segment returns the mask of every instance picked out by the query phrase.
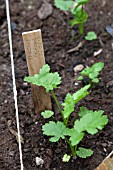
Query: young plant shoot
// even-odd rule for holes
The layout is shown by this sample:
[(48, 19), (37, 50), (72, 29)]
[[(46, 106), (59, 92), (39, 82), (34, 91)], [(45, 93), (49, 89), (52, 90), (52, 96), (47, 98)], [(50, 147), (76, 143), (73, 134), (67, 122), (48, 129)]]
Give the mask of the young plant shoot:
[[(29, 82), (38, 86), (43, 86), (46, 90), (47, 93), (51, 92), (62, 118), (62, 121), (50, 121), (44, 125), (42, 127), (43, 134), (51, 138), (48, 140), (51, 142), (57, 142), (61, 139), (65, 140), (69, 146), (71, 150), (72, 155), (74, 156), (78, 156), (82, 158), (85, 158), (91, 156), (94, 152), (90, 149), (79, 147), (80, 143), (88, 132), (89, 134), (93, 135), (96, 134), (98, 131), (103, 129), (106, 124), (107, 124), (108, 120), (106, 115), (103, 115), (104, 111), (102, 110), (95, 111), (89, 110), (85, 107), (80, 107), (80, 110), (78, 114), (73, 118), (71, 118), (71, 114), (73, 113), (77, 103), (80, 101), (89, 94), (88, 90), (90, 87), (90, 85), (87, 85), (82, 88), (73, 94), (68, 93), (65, 98), (64, 103), (63, 101), (62, 106), (60, 105), (56, 96), (54, 92), (54, 89), (58, 87), (58, 86), (61, 82), (61, 78), (57, 72), (53, 73), (50, 72), (50, 68), (48, 64), (44, 65), (40, 71), (40, 73), (33, 76), (25, 77), (25, 81)], [(45, 118), (49, 118), (54, 115), (54, 112), (47, 110), (46, 111), (41, 113), (41, 115)], [(64, 162), (68, 162), (70, 159), (70, 155), (65, 154), (62, 159)], [(101, 71), (98, 67), (97, 72)], [(95, 71), (95, 67), (93, 67), (94, 72)], [(95, 72), (93, 73), (97, 75)]]
[(97, 37), (96, 33), (92, 31), (93, 32), (88, 32), (86, 36), (85, 37), (86, 40), (91, 41), (97, 39)]
[(94, 64), (90, 67), (88, 67), (83, 70), (80, 74), (82, 75), (78, 77), (78, 80), (84, 80), (84, 78), (88, 78), (88, 81), (91, 86), (95, 83), (98, 83), (99, 81), (99, 77), (98, 79), (99, 73), (103, 68), (104, 67), (104, 63), (100, 62)]
[(88, 0), (75, 0), (77, 1), (73, 0), (67, 0), (69, 1), (63, 0), (54, 0), (54, 2), (55, 6), (61, 10), (65, 11), (70, 10), (71, 13), (73, 17), (73, 20), (69, 23), (71, 23), (71, 26), (73, 26), (77, 24), (78, 26), (79, 24), (79, 33), (82, 34), (84, 33), (84, 25), (87, 20), (88, 16), (87, 11), (86, 13), (84, 6), (90, 1)]

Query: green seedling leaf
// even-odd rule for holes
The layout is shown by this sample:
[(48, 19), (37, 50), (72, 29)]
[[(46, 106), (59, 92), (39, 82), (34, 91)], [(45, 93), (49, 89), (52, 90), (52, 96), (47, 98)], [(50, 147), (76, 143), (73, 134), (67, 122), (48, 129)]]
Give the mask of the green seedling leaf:
[(53, 73), (50, 73), (50, 67), (47, 63), (46, 65), (44, 65), (40, 71), (40, 73), (38, 74), (33, 75), (35, 76), (29, 76), (24, 78), (24, 82), (25, 81), (29, 82), (38, 86), (43, 86), (46, 90), (46, 92), (48, 92), (54, 89), (54, 88), (58, 88), (57, 87), (61, 82), (61, 78), (57, 72)]
[(77, 8), (77, 9), (73, 11), (74, 19), (71, 21), (70, 22), (71, 26), (75, 26), (73, 25), (78, 24), (85, 23), (88, 17), (88, 16), (87, 12), (79, 8)]
[(77, 6), (83, 5), (87, 3), (88, 3), (89, 0), (76, 0), (76, 2), (78, 5)]
[(72, 95), (68, 93), (66, 96), (65, 101), (66, 102), (61, 105), (64, 106), (64, 111), (63, 112), (64, 118), (68, 118), (70, 114), (74, 111), (75, 103), (74, 99)]
[(100, 82), (99, 81), (99, 79), (97, 78), (93, 78), (93, 82), (96, 83)]
[(62, 159), (63, 162), (69, 162), (69, 161), (71, 157), (70, 155), (65, 154)]
[(78, 114), (81, 118), (82, 117), (88, 113), (91, 113), (93, 111), (89, 112), (91, 111), (87, 109), (87, 108), (83, 106), (79, 108), (81, 109), (80, 110)]
[(104, 127), (108, 122), (107, 116), (105, 115), (101, 115), (105, 112), (103, 110), (95, 111), (94, 112), (90, 110), (89, 113), (85, 114), (82, 118), (79, 119), (81, 120), (76, 120), (74, 125), (74, 129), (78, 131), (79, 133), (85, 131), (89, 132), (88, 133), (93, 135), (97, 133), (99, 128), (99, 130), (102, 130)]
[(65, 139), (65, 135), (67, 134), (67, 129), (65, 125), (63, 124), (64, 123), (59, 121), (56, 123), (52, 121), (49, 121), (49, 123), (46, 123), (46, 124), (42, 126), (43, 134), (47, 135), (48, 136), (54, 136), (50, 138), (50, 141), (53, 142), (57, 142), (60, 138)]
[(70, 139), (69, 139), (71, 143), (72, 146), (74, 146), (78, 144), (83, 138), (84, 137), (84, 133), (82, 132), (78, 133), (75, 129), (68, 129), (67, 134), (67, 136), (70, 136)]
[(90, 85), (86, 85), (86, 86), (82, 88), (75, 93), (73, 95), (73, 99), (74, 97), (75, 104), (79, 102), (79, 101), (89, 94), (89, 92), (87, 91), (90, 87)]
[(74, 1), (70, 0), (69, 1), (63, 0), (54, 0), (54, 2), (55, 6), (61, 10), (65, 11), (69, 10), (74, 4)]
[(45, 119), (50, 118), (53, 114), (54, 116), (54, 112), (49, 110), (45, 110), (47, 111), (41, 112), (41, 114)]
[(93, 153), (94, 152), (90, 149), (88, 149), (80, 147), (77, 149), (80, 149), (76, 151), (76, 153), (79, 157), (84, 158), (91, 156)]
[(80, 76), (76, 79), (79, 80), (83, 80), (83, 76)]
[[(85, 76), (89, 77), (92, 81), (92, 82), (97, 83), (99, 82), (98, 76), (100, 71), (103, 69), (104, 65), (105, 64), (101, 62), (97, 62), (99, 63), (96, 63), (90, 67), (85, 68), (80, 74), (82, 75), (82, 77)], [(82, 80), (81, 75), (78, 79), (80, 80), (81, 79)]]
[(63, 107), (64, 105), (64, 111), (63, 112), (64, 118), (68, 118), (70, 115), (74, 110), (75, 104), (77, 103), (82, 99), (90, 93), (86, 90), (91, 86), (89, 85), (88, 85), (82, 88), (78, 91), (72, 95), (68, 93), (66, 96), (65, 101), (62, 105)]
[(97, 39), (97, 36), (95, 32), (88, 32), (86, 36), (85, 35), (85, 39), (91, 41)]
[(93, 64), (92, 68), (94, 69), (92, 70), (97, 70), (98, 72), (101, 71), (104, 66), (104, 63), (100, 62)]

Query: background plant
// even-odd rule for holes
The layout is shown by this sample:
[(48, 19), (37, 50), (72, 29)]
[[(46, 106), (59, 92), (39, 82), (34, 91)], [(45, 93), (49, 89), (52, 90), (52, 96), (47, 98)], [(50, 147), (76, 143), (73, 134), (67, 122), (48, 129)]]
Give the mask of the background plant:
[[(42, 127), (43, 134), (49, 136), (50, 138), (49, 140), (52, 142), (57, 142), (61, 139), (65, 140), (69, 146), (74, 157), (76, 155), (82, 158), (85, 158), (92, 155), (93, 151), (90, 149), (83, 148), (77, 146), (84, 137), (86, 133), (88, 133), (92, 135), (97, 134), (98, 130), (102, 130), (106, 124), (107, 124), (108, 120), (106, 115), (103, 115), (104, 111), (103, 110), (95, 111), (89, 110), (85, 107), (80, 107), (80, 109), (79, 113), (75, 115), (75, 117), (71, 119), (71, 115), (74, 111), (76, 104), (89, 94), (88, 90), (90, 87), (90, 85), (87, 85), (82, 88), (73, 94), (68, 93), (65, 98), (64, 103), (63, 101), (62, 106), (60, 105), (54, 91), (55, 88), (58, 88), (58, 86), (61, 82), (61, 78), (57, 72), (53, 73), (50, 72), (50, 68), (48, 64), (44, 65), (40, 71), (40, 73), (33, 76), (25, 77), (25, 81), (29, 82), (36, 85), (45, 87), (46, 91), (47, 92), (51, 92), (62, 118), (62, 121), (50, 121), (44, 125)], [(41, 113), (41, 115), (45, 118), (49, 118), (54, 115), (54, 112), (53, 112), (49, 110), (45, 110), (47, 111)], [(65, 162), (69, 161), (70, 157), (70, 155), (65, 154), (63, 158), (64, 163)]]
[(77, 1), (73, 0), (54, 0), (54, 3), (56, 7), (64, 11), (70, 10), (71, 13), (74, 19), (72, 20), (71, 20), (70, 24), (71, 22), (71, 26), (73, 26), (77, 24), (78, 26), (79, 24), (79, 33), (82, 34), (84, 33), (84, 25), (87, 20), (88, 17), (88, 13), (86, 11), (84, 7), (85, 7), (85, 5), (90, 1), (88, 0), (75, 0)]
[(99, 73), (103, 68), (104, 67), (104, 63), (100, 62), (94, 64), (90, 67), (85, 68), (81, 73), (80, 71), (81, 76), (78, 77), (78, 80), (83, 80), (84, 78), (88, 78), (88, 82), (91, 86), (95, 83), (98, 83), (99, 81), (99, 77), (98, 79)]

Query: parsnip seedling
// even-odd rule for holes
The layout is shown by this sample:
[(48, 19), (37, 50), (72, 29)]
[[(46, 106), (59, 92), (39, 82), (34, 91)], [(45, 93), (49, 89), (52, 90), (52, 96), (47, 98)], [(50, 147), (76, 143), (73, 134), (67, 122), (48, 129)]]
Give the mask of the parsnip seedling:
[(84, 6), (90, 1), (88, 0), (75, 0), (77, 1), (73, 0), (67, 0), (69, 1), (63, 0), (54, 0), (54, 2), (55, 6), (61, 10), (65, 11), (70, 10), (70, 11), (73, 16), (73, 20), (69, 23), (71, 23), (71, 26), (73, 26), (77, 24), (78, 26), (79, 24), (79, 33), (82, 34), (84, 33), (84, 25), (87, 20), (88, 16), (88, 14), (85, 9)]
[(85, 68), (80, 74), (82, 75), (78, 77), (78, 80), (83, 80), (86, 76), (88, 78), (89, 82), (89, 83), (91, 86), (95, 83), (98, 83), (99, 81), (99, 77), (98, 79), (99, 73), (103, 68), (104, 67), (104, 63), (100, 62), (94, 64), (90, 67)]
[[(33, 76), (25, 77), (25, 79), (24, 80), (31, 83), (39, 86), (43, 86), (45, 88), (47, 92), (51, 92), (62, 118), (62, 121), (50, 121), (44, 125), (42, 127), (43, 134), (49, 137), (51, 142), (57, 142), (61, 139), (65, 140), (69, 146), (74, 157), (76, 155), (82, 158), (85, 158), (92, 155), (93, 151), (90, 149), (83, 148), (77, 146), (83, 139), (86, 133), (88, 133), (92, 135), (97, 134), (98, 130), (102, 130), (107, 123), (108, 121), (107, 116), (102, 113), (105, 112), (101, 110), (97, 111), (88, 110), (87, 108), (81, 106), (78, 116), (75, 121), (75, 118), (71, 119), (71, 115), (74, 111), (76, 104), (89, 94), (88, 90), (90, 87), (90, 85), (87, 85), (82, 88), (73, 94), (68, 93), (63, 103), (62, 102), (63, 109), (59, 103), (57, 98), (54, 92), (54, 88), (58, 88), (58, 86), (61, 82), (61, 78), (57, 72), (53, 73), (50, 72), (50, 68), (48, 64), (44, 65), (40, 71), (40, 73)], [(55, 115), (54, 112), (50, 111), (46, 111), (41, 113), (41, 115), (45, 118), (49, 118), (54, 115)], [(63, 162), (68, 162), (70, 158), (70, 155), (65, 154), (63, 158)], [(74, 122), (74, 124), (70, 124), (70, 122)]]

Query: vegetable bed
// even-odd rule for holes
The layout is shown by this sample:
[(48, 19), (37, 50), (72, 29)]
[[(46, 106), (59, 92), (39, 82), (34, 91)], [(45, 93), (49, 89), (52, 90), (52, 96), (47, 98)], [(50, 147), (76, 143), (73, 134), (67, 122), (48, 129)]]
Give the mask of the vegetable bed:
[[(10, 0), (11, 19), (13, 38), (13, 44), (15, 64), (15, 71), (18, 96), (18, 102), (20, 122), (20, 130), (23, 138), (22, 145), (24, 166), (26, 170), (32, 169), (47, 170), (94, 170), (112, 150), (113, 146), (113, 45), (112, 47), (113, 39), (106, 31), (106, 26), (112, 25), (113, 9), (112, 11), (113, 2), (109, 0), (104, 0), (90, 1), (85, 8), (89, 15), (84, 28), (84, 35), (79, 34), (78, 26), (71, 27), (70, 22), (72, 15), (68, 12), (64, 12), (56, 8), (52, 0), (45, 0), (52, 5), (52, 14), (45, 19), (39, 19), (39, 15), (38, 12), (44, 1), (40, 0), (28, 0), (23, 3), (19, 0)], [(94, 152), (92, 156), (87, 158), (71, 157), (70, 162), (63, 162), (62, 159), (65, 153), (70, 154), (70, 149), (65, 141), (61, 139), (56, 143), (51, 143), (46, 135), (43, 136), (42, 127), (47, 121), (39, 114), (35, 114), (30, 84), (29, 84), (24, 81), (24, 77), (29, 75), (28, 73), (21, 32), (33, 30), (36, 29), (41, 29), (42, 31), (46, 62), (50, 67), (52, 72), (58, 72), (62, 80), (62, 84), (54, 91), (61, 105), (65, 98), (67, 93), (72, 94), (84, 86), (86, 82), (78, 81), (77, 79), (80, 75), (80, 71), (77, 70), (77, 66), (82, 65), (84, 68), (98, 62), (104, 62), (104, 67), (99, 76), (99, 83), (96, 84), (91, 91), (92, 92), (79, 102), (77, 104), (72, 116), (74, 116), (79, 110), (81, 106), (83, 106), (90, 110), (96, 111), (97, 110), (104, 110), (104, 115), (107, 115), (108, 119), (108, 124), (100, 131), (97, 134), (93, 135), (87, 133), (80, 143), (80, 147), (89, 148), (93, 150)], [(11, 74), (11, 68), (10, 63), (7, 27), (4, 1), (0, 1), (0, 6), (0, 32), (1, 39), (0, 43), (1, 47), (0, 52), (1, 63), (0, 72), (1, 95), (0, 102), (0, 125), (1, 129), (0, 152), (0, 169), (5, 170), (20, 169), (18, 145), (16, 138), (16, 124)], [(97, 35), (97, 39), (92, 41), (85, 40), (84, 36), (90, 31), (94, 31)], [(61, 117), (52, 96), (51, 95), (53, 107), (52, 110), (56, 113), (55, 121), (62, 121)], [(41, 157), (44, 161), (43, 165), (36, 166), (36, 157)]]

